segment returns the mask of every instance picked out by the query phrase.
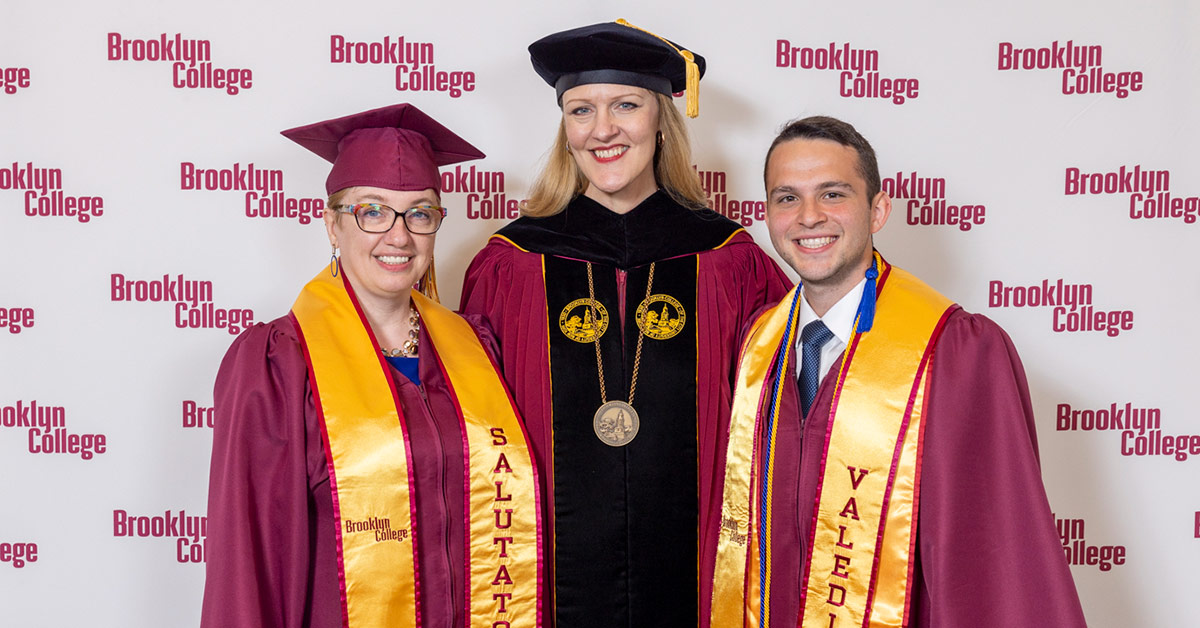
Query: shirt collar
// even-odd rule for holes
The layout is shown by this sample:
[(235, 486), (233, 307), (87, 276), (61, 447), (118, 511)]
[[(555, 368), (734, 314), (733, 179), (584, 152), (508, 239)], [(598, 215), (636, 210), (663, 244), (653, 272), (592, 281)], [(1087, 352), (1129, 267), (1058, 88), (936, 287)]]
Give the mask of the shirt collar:
[(799, 323), (801, 329), (810, 322), (814, 320), (822, 320), (826, 326), (843, 345), (848, 345), (852, 334), (856, 316), (865, 286), (865, 276), (845, 295), (826, 312), (825, 316), (818, 317), (805, 298), (801, 300), (801, 307)]

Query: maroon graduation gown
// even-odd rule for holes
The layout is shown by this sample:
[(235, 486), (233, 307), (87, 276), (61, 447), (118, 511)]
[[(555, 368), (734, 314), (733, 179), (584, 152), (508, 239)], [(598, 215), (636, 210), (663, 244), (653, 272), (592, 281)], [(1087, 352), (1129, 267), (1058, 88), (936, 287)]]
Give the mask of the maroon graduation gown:
[[(1084, 628), (1083, 614), (1042, 483), (1033, 414), (1025, 374), (1015, 348), (1006, 333), (990, 319), (955, 308), (935, 348), (925, 421), (917, 532), (917, 561), (912, 584), (910, 625), (922, 628), (969, 626), (973, 628), (1027, 627)], [(793, 346), (789, 387), (785, 387), (780, 407), (773, 502), (772, 627), (795, 628), (798, 622), (802, 561), (806, 557), (823, 446), (840, 360), (835, 362), (821, 383), (808, 417), (801, 425)]]
[[(251, 328), (237, 338), (225, 356), (214, 385), (215, 421), (209, 493), (206, 580), (201, 624), (202, 628), (262, 627), (342, 627), (336, 544), (328, 467), (302, 349), (292, 319), (285, 317)], [(392, 372), (410, 438), (416, 488), (416, 529), (423, 626), (429, 627), (464, 626), (464, 584), (463, 445), (458, 413), (436, 361), (428, 335), (421, 331), (420, 388), (397, 371)]]
[[(777, 266), (738, 226), (713, 212), (687, 210), (659, 191), (627, 214), (617, 214), (581, 195), (564, 212), (547, 218), (522, 218), (502, 229), (476, 257), (467, 272), (461, 304), (463, 313), (483, 316), (497, 337), (502, 371), (526, 424), (539, 471), (547, 532), (547, 593), (553, 592), (557, 626), (707, 626), (712, 564), (717, 534), (737, 337), (755, 310), (782, 297), (790, 284)], [(627, 399), (639, 332), (634, 317), (645, 296), (650, 263), (657, 262), (651, 292), (676, 297), (686, 311), (687, 323), (679, 335), (668, 340), (644, 339), (634, 406), (641, 416), (641, 430), (633, 442), (619, 449), (602, 444), (592, 431), (593, 414), (601, 402), (594, 344), (570, 341), (559, 327), (559, 317), (566, 303), (589, 296), (585, 260), (593, 263), (594, 293), (610, 314), (609, 330), (601, 338), (608, 400)]]

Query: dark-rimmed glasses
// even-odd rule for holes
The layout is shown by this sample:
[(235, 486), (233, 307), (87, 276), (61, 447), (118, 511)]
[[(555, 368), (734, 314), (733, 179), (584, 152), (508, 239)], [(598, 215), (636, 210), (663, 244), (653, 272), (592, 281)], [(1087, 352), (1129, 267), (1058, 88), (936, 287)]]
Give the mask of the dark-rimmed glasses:
[(375, 203), (359, 203), (351, 205), (338, 205), (330, 208), (336, 212), (353, 214), (360, 229), (369, 233), (386, 233), (393, 227), (398, 217), (403, 216), (404, 223), (409, 233), (422, 235), (435, 233), (439, 229), (443, 219), (448, 214), (445, 207), (429, 205), (419, 205), (400, 212), (386, 205)]

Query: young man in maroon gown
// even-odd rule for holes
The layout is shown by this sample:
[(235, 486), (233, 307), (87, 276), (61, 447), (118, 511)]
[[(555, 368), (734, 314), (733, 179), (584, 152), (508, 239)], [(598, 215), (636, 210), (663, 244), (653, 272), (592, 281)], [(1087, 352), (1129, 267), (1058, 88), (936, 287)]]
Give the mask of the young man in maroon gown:
[[(1041, 479), (1034, 418), (1023, 368), (1011, 340), (993, 321), (960, 308), (874, 253), (872, 235), (884, 226), (892, 205), (881, 189), (874, 151), (851, 125), (820, 116), (791, 123), (770, 146), (765, 167), (769, 232), (776, 250), (801, 277), (801, 286), (761, 318), (747, 335), (735, 399), (731, 441), (735, 441), (739, 422), (748, 422), (753, 450), (748, 494), (736, 494), (728, 474), (713, 618), (737, 616), (769, 626), (1040, 626), (1069, 627), (1086, 625)], [(908, 303), (930, 303), (927, 332), (915, 338), (914, 376), (896, 381), (894, 361), (871, 359), (869, 350), (910, 335)], [(890, 407), (904, 432), (883, 433), (882, 469), (859, 463), (869, 440), (868, 415), (886, 413)], [(872, 513), (863, 477), (880, 478), (882, 513)], [(791, 324), (769, 341), (760, 333), (771, 316)], [(738, 569), (720, 570), (725, 552), (736, 553)], [(738, 528), (737, 501), (755, 511)], [(755, 355), (770, 363), (752, 376)], [(813, 321), (824, 323), (827, 333), (804, 330)], [(748, 394), (746, 410), (739, 415), (736, 397)], [(894, 445), (907, 432), (910, 452)], [(887, 493), (909, 478), (908, 492)]]

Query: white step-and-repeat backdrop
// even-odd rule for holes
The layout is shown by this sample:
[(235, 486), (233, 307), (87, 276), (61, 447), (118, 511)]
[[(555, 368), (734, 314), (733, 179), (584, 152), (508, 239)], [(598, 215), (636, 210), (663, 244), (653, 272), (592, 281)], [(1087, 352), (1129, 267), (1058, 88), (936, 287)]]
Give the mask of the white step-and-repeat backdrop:
[(776, 130), (788, 119), (821, 112), (851, 121), (872, 141), (897, 208), (877, 244), (887, 257), (1009, 330), (1023, 356), (1036, 406), (1044, 478), (1089, 622), (1096, 627), (1200, 626), (1196, 568), (1200, 561), (1200, 417), (1197, 413), (1200, 284), (1192, 256), (1200, 243), (1200, 122), (1200, 5), (1193, 0), (974, 3), (870, 2), (609, 2), (597, 7), (562, 3), (213, 0), (199, 3), (7, 1), (0, 10), (0, 492), (0, 625), (19, 627), (196, 625), (202, 590), (213, 375), (226, 348), (241, 328), (285, 314), (302, 283), (328, 262), (329, 248), (320, 217), (326, 163), (280, 136), (279, 130), (396, 102), (413, 102), (482, 148), (488, 158), (444, 172), (443, 199), (452, 212), (437, 245), (442, 294), (457, 306), (463, 271), (489, 234), (514, 217), (558, 124), (553, 92), (531, 71), (525, 46), (549, 32), (622, 17), (689, 46), (708, 59), (699, 119), (690, 122), (698, 168), (716, 209), (746, 226), (765, 245), (761, 159)]

